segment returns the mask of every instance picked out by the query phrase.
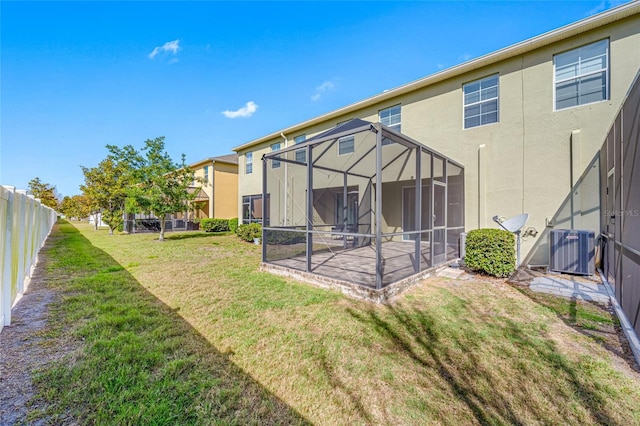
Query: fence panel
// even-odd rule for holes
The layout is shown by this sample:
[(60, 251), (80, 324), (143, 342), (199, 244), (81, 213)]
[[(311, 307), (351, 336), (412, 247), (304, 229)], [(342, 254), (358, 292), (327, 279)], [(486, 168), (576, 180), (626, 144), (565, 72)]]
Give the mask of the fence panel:
[(5, 325), (11, 325), (11, 309), (26, 290), (36, 263), (39, 250), (43, 245), (57, 218), (57, 213), (23, 190), (17, 190), (13, 187), (8, 186), (0, 187), (0, 332)]
[(601, 199), (605, 200), (602, 230), (604, 252), (602, 265), (605, 276), (614, 289), (616, 298), (636, 332), (640, 336), (640, 73), (638, 73), (634, 83), (612, 127), (614, 138), (607, 138), (601, 150), (601, 156), (605, 151), (608, 155), (601, 165), (607, 169), (602, 176), (601, 187)]

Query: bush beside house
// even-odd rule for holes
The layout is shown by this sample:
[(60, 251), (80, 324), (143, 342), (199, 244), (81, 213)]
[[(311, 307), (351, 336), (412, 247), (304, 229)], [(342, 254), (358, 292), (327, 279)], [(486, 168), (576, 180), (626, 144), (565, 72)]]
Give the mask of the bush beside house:
[(238, 225), (238, 218), (231, 218), (233, 219), (229, 219), (228, 226), (229, 224), (229, 230), (234, 233), (237, 233)]
[(243, 224), (238, 226), (237, 232), (238, 236), (242, 239), (248, 242), (253, 242), (257, 238), (262, 238), (262, 226), (258, 223), (252, 223), (250, 224)]
[(204, 218), (206, 219), (201, 219), (200, 224), (200, 229), (209, 232), (226, 232), (230, 230), (229, 225), (229, 219), (209, 218)]
[(508, 277), (515, 269), (515, 243), (514, 234), (508, 231), (499, 229), (480, 229), (470, 231), (466, 238), (465, 255), (464, 262), (470, 269), (498, 277)]

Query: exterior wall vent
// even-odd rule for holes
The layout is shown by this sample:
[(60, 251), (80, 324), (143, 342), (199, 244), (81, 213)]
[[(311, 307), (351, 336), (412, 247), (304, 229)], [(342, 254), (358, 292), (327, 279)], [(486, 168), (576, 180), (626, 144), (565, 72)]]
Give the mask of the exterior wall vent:
[(550, 271), (586, 275), (593, 275), (595, 272), (595, 234), (593, 231), (579, 230), (569, 230), (557, 229), (550, 232)]

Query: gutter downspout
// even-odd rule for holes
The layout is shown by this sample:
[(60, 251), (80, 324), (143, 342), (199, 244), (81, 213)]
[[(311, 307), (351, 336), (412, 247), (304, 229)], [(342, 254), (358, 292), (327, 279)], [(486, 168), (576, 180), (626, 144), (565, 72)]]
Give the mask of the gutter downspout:
[[(285, 180), (284, 185), (283, 209), (284, 215), (284, 222), (283, 226), (288, 226), (287, 202), (288, 196), (288, 164), (286, 161), (284, 164), (284, 176)], [(284, 149), (287, 149), (288, 140), (284, 133), (280, 131), (280, 135), (284, 140)]]

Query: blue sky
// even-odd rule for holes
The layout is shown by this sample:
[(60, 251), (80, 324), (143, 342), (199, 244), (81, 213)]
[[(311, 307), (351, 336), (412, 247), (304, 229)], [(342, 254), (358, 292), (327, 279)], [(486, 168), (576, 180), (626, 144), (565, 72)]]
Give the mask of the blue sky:
[(0, 183), (24, 188), (34, 176), (54, 185), (62, 195), (76, 195), (83, 180), (80, 166), (93, 167), (107, 155), (105, 144), (142, 146), (145, 139), (166, 136), (166, 148), (176, 161), (184, 152), (188, 162), (230, 153), (232, 148), (259, 137), (395, 87), (616, 6), (624, 1), (380, 2), (51, 2), (16, 2), (0, 1)]

